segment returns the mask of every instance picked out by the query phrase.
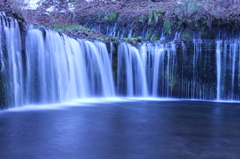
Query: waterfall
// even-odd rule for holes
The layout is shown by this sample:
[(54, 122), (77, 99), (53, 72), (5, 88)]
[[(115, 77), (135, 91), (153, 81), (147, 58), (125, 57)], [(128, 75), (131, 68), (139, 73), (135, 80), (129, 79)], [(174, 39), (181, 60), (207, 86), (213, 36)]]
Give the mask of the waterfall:
[(217, 75), (217, 100), (220, 100), (221, 98), (221, 47), (222, 41), (217, 41), (216, 44), (217, 42), (216, 53), (216, 59)]
[(180, 44), (176, 41), (175, 42), (163, 43), (158, 42), (152, 43), (145, 43), (141, 45), (139, 50), (141, 53), (142, 60), (147, 80), (147, 84), (150, 96), (157, 97), (169, 97), (195, 99), (239, 100), (240, 73), (240, 45), (239, 40), (229, 40), (223, 41), (219, 40), (215, 42), (204, 42), (200, 39), (194, 39), (191, 44), (189, 41), (186, 46), (182, 41)]
[(216, 49), (216, 56), (217, 76), (217, 99), (220, 100), (238, 100), (240, 99), (239, 94), (240, 87), (240, 41), (237, 39), (233, 40), (219, 40), (215, 43), (217, 44)]
[(27, 71), (26, 73), (27, 77), (26, 84), (28, 86), (26, 92), (26, 103), (44, 103), (61, 102), (77, 98), (82, 98), (98, 96), (105, 97), (109, 97), (114, 96), (115, 93), (109, 56), (105, 44), (98, 42), (93, 42), (77, 39), (70, 38), (65, 35), (61, 35), (55, 31), (47, 30), (31, 29), (27, 32), (26, 41), (26, 51)]
[[(0, 71), (1, 69), (0, 75), (0, 79), (1, 95), (0, 104), (3, 105), (7, 105), (12, 106), (16, 105), (20, 106), (23, 105), (23, 98), (24, 94), (23, 91), (24, 87), (23, 80), (23, 69), (22, 60), (23, 62), (22, 55), (21, 40), (19, 26), (18, 27), (18, 23), (15, 19), (8, 17), (6, 17), (5, 14), (1, 13), (0, 20), (0, 40), (1, 38), (0, 47), (0, 56), (1, 60)], [(5, 96), (8, 100), (7, 100), (3, 97)]]
[(159, 43), (144, 43), (137, 49), (129, 44), (125, 43), (120, 43), (118, 47), (118, 56), (117, 91), (119, 93), (122, 95), (131, 96), (140, 96), (145, 97), (149, 96), (154, 97), (172, 97), (173, 88), (175, 87), (177, 78), (174, 76), (176, 71), (175, 65), (176, 63), (176, 45), (172, 42), (166, 44), (162, 44), (158, 42)]
[[(121, 96), (132, 97), (157, 97), (218, 100), (240, 100), (240, 39), (209, 41), (205, 41), (201, 39), (194, 39), (191, 41), (181, 41), (177, 38), (169, 42), (164, 41), (146, 42), (141, 43), (135, 46), (125, 42), (110, 42), (108, 51), (105, 43), (97, 41), (92, 41), (74, 38), (68, 36), (49, 29), (29, 26), (25, 34), (21, 34), (18, 23), (15, 19), (8, 17), (3, 13), (0, 13), (0, 92), (0, 108), (14, 107), (31, 104), (38, 104), (62, 102), (79, 98), (104, 97), (117, 97)], [(23, 45), (22, 39), (26, 43)]]
[[(148, 88), (151, 93), (150, 94), (151, 96), (156, 97), (160, 95), (162, 96), (169, 97), (171, 96), (171, 92), (170, 90), (173, 85), (174, 80), (172, 74), (174, 70), (173, 68), (175, 55), (176, 54), (175, 47), (173, 43), (164, 44), (158, 43), (144, 43), (140, 48), (140, 52), (142, 56), (141, 56), (143, 60), (142, 61), (144, 62), (145, 70), (147, 78)], [(167, 57), (167, 61), (166, 59), (165, 57)], [(169, 60), (174, 60), (172, 61)]]
[(25, 40), (24, 51), (22, 51), (22, 45), (19, 27), (17, 21), (2, 14), (0, 26), (0, 61), (0, 91), (1, 95), (0, 100), (0, 108), (23, 106), (21, 105), (51, 103), (62, 102), (78, 98), (101, 97), (115, 97), (115, 89), (112, 72), (110, 56), (104, 43), (96, 41), (93, 42), (79, 39), (74, 39), (54, 31), (41, 28), (28, 27), (27, 30)]
[(125, 43), (120, 43), (118, 47), (118, 69), (117, 78), (118, 76), (117, 83), (117, 90), (121, 95), (132, 96), (140, 96), (144, 97), (148, 96), (147, 84), (146, 79), (146, 75), (144, 69), (144, 65), (143, 65), (141, 57), (138, 50), (134, 47), (129, 44)]
[[(188, 42), (186, 46), (183, 42), (173, 41), (168, 43), (154, 42), (147, 42), (139, 45), (138, 50), (136, 48), (128, 44), (122, 43), (119, 44), (118, 57), (118, 76), (117, 91), (127, 96), (140, 96), (163, 97), (186, 98), (190, 99), (231, 100), (239, 100), (240, 81), (240, 42), (238, 39), (221, 41), (223, 40), (203, 42), (201, 39), (195, 39), (191, 42)], [(136, 88), (141, 91), (137, 93)], [(147, 93), (144, 93), (147, 88)]]

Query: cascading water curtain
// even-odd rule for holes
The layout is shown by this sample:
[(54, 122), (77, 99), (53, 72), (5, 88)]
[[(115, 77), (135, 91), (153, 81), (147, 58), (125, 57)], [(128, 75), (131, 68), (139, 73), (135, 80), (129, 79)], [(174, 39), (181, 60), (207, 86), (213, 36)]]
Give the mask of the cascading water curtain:
[(69, 37), (50, 30), (44, 30), (32, 29), (27, 32), (26, 43), (26, 59), (27, 63), (26, 80), (27, 89), (26, 90), (26, 103), (30, 104), (33, 103), (46, 103), (61, 102), (77, 98), (96, 97), (111, 97), (115, 95), (112, 72), (109, 55), (105, 44), (100, 42), (93, 42), (77, 39), (69, 38)]
[(20, 33), (17, 21), (11, 18), (7, 18), (1, 15), (0, 36), (1, 41), (0, 46), (0, 57), (1, 63), (0, 68), (1, 72), (0, 77), (0, 91), (1, 95), (0, 100), (0, 104), (1, 108), (10, 107), (15, 107), (24, 105), (62, 102), (78, 98), (101, 97), (111, 97), (115, 96), (115, 91), (112, 72), (111, 64), (108, 52), (105, 44), (101, 42), (91, 42), (86, 40), (74, 39), (65, 35), (61, 35), (54, 31), (29, 27), (26, 33), (25, 44), (25, 52), (22, 53)]
[(216, 57), (217, 77), (217, 100), (239, 100), (240, 98), (240, 42), (239, 38), (234, 40), (226, 40), (224, 41), (220, 40), (216, 41)]
[[(198, 39), (191, 42), (189, 42), (187, 46), (183, 43), (178, 43), (174, 41), (164, 44), (159, 42), (151, 43), (145, 43), (141, 45), (139, 50), (141, 55), (147, 79), (147, 83), (150, 96), (157, 97), (185, 98), (192, 99), (215, 99), (216, 94), (215, 83), (215, 72), (214, 68), (216, 67), (212, 68), (212, 64), (215, 60), (213, 54), (215, 50), (212, 50), (212, 43), (204, 43), (203, 45), (202, 40)], [(208, 72), (209, 69), (213, 72)]]
[(136, 96), (147, 97), (148, 95), (146, 76), (143, 63), (140, 55), (138, 50), (134, 47), (129, 44), (125, 43), (120, 43), (118, 47), (118, 54), (117, 79), (117, 91), (119, 95), (123, 96), (127, 96), (131, 97)]
[[(205, 42), (200, 39), (196, 39), (187, 43), (176, 41), (162, 43), (158, 41), (153, 43), (148, 42), (139, 44), (137, 48), (125, 42), (119, 42), (117, 55), (113, 50), (114, 44), (110, 43), (110, 52), (107, 51), (106, 44), (101, 42), (76, 39), (71, 38), (63, 34), (53, 31), (40, 28), (29, 27), (26, 33), (24, 52), (22, 52), (20, 31), (17, 21), (0, 13), (0, 99), (0, 107), (2, 108), (32, 104), (37, 104), (61, 102), (78, 98), (123, 96), (134, 97), (159, 97), (176, 98), (222, 100), (240, 100), (240, 40), (219, 40), (215, 42)], [(113, 71), (111, 66), (115, 66)], [(115, 84), (113, 78), (113, 72), (114, 74)]]
[(214, 43), (203, 43), (201, 39), (197, 39), (192, 42), (189, 42), (187, 46), (183, 43), (178, 44), (176, 41), (165, 43), (158, 42), (152, 43), (142, 43), (137, 49), (129, 44), (125, 43), (120, 43), (118, 47), (117, 86), (117, 94), (125, 96), (158, 97), (177, 98), (200, 99), (216, 99), (216, 68), (215, 62), (216, 58), (214, 54), (215, 50)]
[(172, 97), (172, 88), (176, 82), (174, 78), (175, 70), (176, 70), (174, 67), (176, 60), (175, 61), (176, 55), (176, 47), (174, 43), (160, 44), (162, 43), (145, 43), (139, 48), (140, 52), (145, 71), (145, 72), (147, 79), (148, 88), (150, 96), (157, 97), (159, 96), (164, 97)]
[(21, 40), (19, 27), (18, 23), (15, 19), (8, 17), (1, 13), (0, 18), (0, 58), (1, 62), (0, 69), (0, 91), (1, 95), (0, 100), (0, 106), (1, 108), (5, 108), (7, 106), (19, 106), (23, 105), (24, 95), (24, 88), (23, 67), (22, 63), (23, 64), (21, 44)]
[(150, 96), (157, 97), (169, 97), (180, 98), (222, 100), (240, 100), (240, 39), (222, 41), (220, 40), (214, 42), (204, 42), (200, 39), (195, 39), (191, 44), (190, 41), (187, 45), (183, 44), (177, 46), (175, 42), (165, 43), (167, 44), (157, 43), (145, 43), (141, 45), (139, 50), (140, 52), (147, 79), (147, 85)]

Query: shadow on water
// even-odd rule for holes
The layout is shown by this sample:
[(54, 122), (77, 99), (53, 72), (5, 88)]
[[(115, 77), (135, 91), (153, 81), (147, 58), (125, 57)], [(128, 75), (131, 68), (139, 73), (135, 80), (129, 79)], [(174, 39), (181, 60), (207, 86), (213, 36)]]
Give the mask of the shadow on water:
[(65, 107), (61, 109), (48, 110), (12, 111), (0, 112), (0, 158), (7, 159), (21, 159), (25, 158), (38, 159), (98, 159), (140, 159), (197, 158), (216, 158), (221, 159), (238, 158), (240, 155), (240, 107), (239, 103), (224, 103), (197, 101), (134, 101), (130, 102), (105, 103), (75, 107)]

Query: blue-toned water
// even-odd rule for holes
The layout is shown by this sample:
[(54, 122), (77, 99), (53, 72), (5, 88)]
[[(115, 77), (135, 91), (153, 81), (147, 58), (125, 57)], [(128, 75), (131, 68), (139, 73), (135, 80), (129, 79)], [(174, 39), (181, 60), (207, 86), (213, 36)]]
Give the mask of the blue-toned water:
[(0, 114), (0, 158), (5, 159), (21, 159), (25, 158), (38, 159), (107, 159), (121, 159), (125, 158), (130, 159), (155, 159), (176, 158), (180, 159), (193, 158), (208, 158), (237, 159), (240, 155), (240, 103), (226, 103), (202, 101), (159, 100), (152, 101), (144, 100), (130, 100), (106, 101), (98, 101), (101, 103), (92, 103), (86, 100), (83, 104), (71, 103), (75, 106), (68, 105), (59, 107), (55, 105), (55, 109), (47, 109), (40, 107), (41, 109), (26, 108), (3, 111)]

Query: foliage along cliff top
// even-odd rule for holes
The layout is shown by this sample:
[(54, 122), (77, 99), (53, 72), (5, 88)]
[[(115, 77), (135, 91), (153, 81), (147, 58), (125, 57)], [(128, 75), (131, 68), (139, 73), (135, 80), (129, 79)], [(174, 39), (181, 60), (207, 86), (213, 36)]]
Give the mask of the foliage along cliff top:
[[(78, 21), (87, 17), (91, 19), (95, 22), (107, 21), (123, 19), (128, 21), (134, 19), (143, 20), (149, 24), (158, 22), (160, 20), (166, 21), (166, 25), (170, 21), (178, 21), (182, 23), (192, 24), (199, 20), (204, 20), (206, 24), (210, 27), (217, 21), (219, 26), (223, 23), (235, 22), (234, 25), (239, 23), (240, 19), (240, 0), (161, 0), (155, 0), (156, 2), (148, 0), (114, 0), (116, 1), (108, 0), (94, 0), (90, 1), (76, 0), (70, 0), (66, 1), (62, 0), (40, 0), (37, 8), (31, 9), (27, 6), (28, 4), (15, 1), (7, 2), (0, 2), (0, 10), (11, 10), (20, 13), (27, 23), (35, 24), (56, 29), (71, 35), (86, 38), (102, 40), (116, 40), (99, 33), (78, 25)], [(138, 42), (141, 39), (137, 39)]]
[(171, 0), (104, 0), (93, 0), (89, 1), (79, 0), (38, 0), (38, 7), (33, 9), (30, 8), (28, 3), (24, 3), (20, 1), (7, 0), (6, 2), (0, 2), (0, 10), (6, 9), (16, 11), (21, 13), (28, 23), (44, 25), (44, 26), (59, 25), (73, 24), (80, 17), (85, 17), (91, 15), (98, 15), (99, 18), (112, 19), (116, 17), (124, 16), (126, 18), (140, 18), (143, 16), (147, 16), (150, 14), (155, 12), (159, 15), (158, 18), (167, 19), (176, 19), (184, 21), (191, 19), (198, 19), (202, 18), (208, 20), (216, 19), (236, 21), (240, 21), (240, 0)]
[(97, 2), (93, 1), (85, 4), (77, 4), (75, 7), (75, 14), (80, 17), (83, 16), (94, 15), (98, 14), (103, 15), (109, 15), (113, 13), (120, 16), (139, 18), (144, 15), (148, 15), (154, 12), (161, 14), (161, 18), (166, 19), (171, 19), (188, 20), (193, 18), (198, 19), (203, 18), (208, 20), (215, 19), (220, 19), (236, 21), (240, 21), (240, 0), (227, 0), (229, 1), (223, 0), (163, 0), (159, 2), (145, 1), (128, 1), (98, 1)]

